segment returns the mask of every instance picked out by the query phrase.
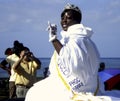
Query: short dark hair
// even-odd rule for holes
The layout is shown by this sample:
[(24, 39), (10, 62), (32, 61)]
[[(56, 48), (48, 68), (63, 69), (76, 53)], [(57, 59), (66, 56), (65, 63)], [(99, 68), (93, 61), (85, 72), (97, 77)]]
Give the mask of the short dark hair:
[(63, 17), (65, 13), (69, 11), (70, 12), (72, 13), (73, 17), (73, 19), (77, 21), (79, 23), (81, 23), (82, 17), (82, 13), (80, 12), (78, 12), (74, 10), (70, 9), (68, 9), (64, 10), (61, 14), (61, 19)]
[(13, 48), (14, 53), (18, 56), (19, 56), (21, 51), (24, 49), (24, 45), (17, 40), (15, 40), (13, 44), (14, 45)]
[(5, 55), (9, 55), (13, 54), (13, 49), (11, 48), (7, 48), (4, 53)]

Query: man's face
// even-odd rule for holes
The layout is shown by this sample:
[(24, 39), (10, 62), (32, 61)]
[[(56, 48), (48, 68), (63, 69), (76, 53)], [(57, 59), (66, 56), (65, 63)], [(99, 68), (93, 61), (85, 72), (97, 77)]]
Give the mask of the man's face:
[(73, 18), (73, 16), (71, 12), (69, 11), (65, 12), (65, 13), (61, 18), (61, 25), (64, 31), (67, 31), (68, 27), (69, 27), (74, 24), (76, 24), (76, 22)]

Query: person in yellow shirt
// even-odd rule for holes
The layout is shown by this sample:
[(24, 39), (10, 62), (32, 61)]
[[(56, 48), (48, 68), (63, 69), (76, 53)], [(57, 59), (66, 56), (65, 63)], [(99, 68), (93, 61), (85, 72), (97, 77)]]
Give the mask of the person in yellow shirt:
[(16, 89), (15, 82), (16, 74), (13, 70), (13, 68), (11, 68), (14, 63), (14, 62), (18, 61), (19, 57), (13, 52), (12, 48), (7, 48), (5, 51), (6, 58), (0, 63), (1, 64), (0, 67), (8, 72), (9, 76), (9, 99), (16, 98)]
[(33, 52), (32, 54), (26, 46), (23, 51), (21, 51), (19, 60), (13, 64), (13, 68), (16, 73), (16, 78), (15, 82), (16, 88), (16, 92), (17, 98), (24, 98), (29, 88), (33, 86), (32, 85), (36, 82), (36, 73), (37, 69), (40, 69), (41, 65), (41, 64), (40, 60), (33, 55)]

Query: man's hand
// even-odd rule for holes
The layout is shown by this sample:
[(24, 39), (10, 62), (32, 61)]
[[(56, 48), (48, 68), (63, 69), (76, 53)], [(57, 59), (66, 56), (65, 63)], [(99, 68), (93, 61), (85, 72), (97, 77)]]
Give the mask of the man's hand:
[(48, 20), (48, 26), (47, 30), (49, 33), (49, 42), (51, 42), (57, 38), (57, 25), (53, 24), (51, 24)]

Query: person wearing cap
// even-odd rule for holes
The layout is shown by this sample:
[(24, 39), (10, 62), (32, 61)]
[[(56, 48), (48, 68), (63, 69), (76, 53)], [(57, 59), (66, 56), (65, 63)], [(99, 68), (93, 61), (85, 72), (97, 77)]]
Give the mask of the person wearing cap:
[[(48, 22), (48, 27), (47, 29), (49, 33), (49, 43), (50, 41), (55, 49), (55, 50), (52, 57), (50, 62), (49, 69), (50, 75), (45, 79), (36, 83), (33, 87), (31, 87), (26, 96), (25, 101), (41, 101), (39, 100), (48, 101), (78, 101), (74, 99), (77, 94), (81, 94), (79, 101), (83, 101), (87, 101), (94, 98), (92, 95), (96, 95), (98, 91), (99, 86), (98, 85), (98, 79), (97, 74), (98, 76), (99, 58), (99, 53), (95, 45), (91, 39), (90, 39), (93, 33), (92, 29), (88, 27), (86, 27), (82, 24), (80, 24), (82, 19), (82, 14), (79, 8), (74, 5), (68, 4), (67, 4), (61, 14), (61, 25), (63, 30), (61, 32), (62, 39), (58, 41), (57, 34), (57, 26)], [(93, 101), (102, 101), (100, 100), (99, 100), (95, 97), (95, 100), (90, 100)], [(105, 98), (109, 100), (106, 101), (110, 101), (109, 98)], [(88, 98), (87, 100), (88, 96), (90, 96), (89, 99)]]

